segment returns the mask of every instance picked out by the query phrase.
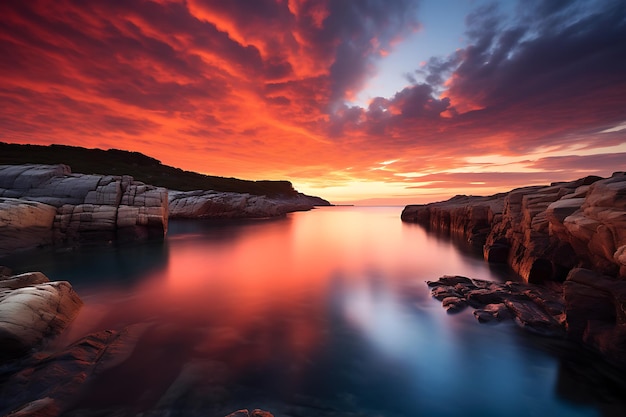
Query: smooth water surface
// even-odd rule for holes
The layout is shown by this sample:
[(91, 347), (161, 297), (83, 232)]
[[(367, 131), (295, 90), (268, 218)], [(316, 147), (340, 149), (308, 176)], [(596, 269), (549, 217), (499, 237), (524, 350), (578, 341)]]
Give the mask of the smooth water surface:
[(400, 208), (333, 207), (292, 214), (283, 219), (224, 223), (193, 221), (171, 222), (166, 242), (29, 257), (27, 270), (39, 269), (55, 280), (70, 280), (86, 305), (60, 342), (68, 342), (94, 331), (144, 324), (146, 329), (129, 361), (105, 373), (87, 389), (76, 408), (84, 410), (122, 410), (132, 416), (148, 410), (167, 410), (160, 415), (222, 416), (240, 408), (262, 408), (280, 416), (597, 416), (603, 407), (577, 400), (580, 386), (563, 371), (560, 359), (541, 348), (512, 324), (479, 325), (468, 310), (457, 315), (447, 315), (439, 302), (431, 298), (425, 282), (450, 273), (491, 280), (511, 279), (505, 272), (490, 269), (479, 256), (464, 252), (450, 242), (428, 234), (419, 226), (400, 222)]

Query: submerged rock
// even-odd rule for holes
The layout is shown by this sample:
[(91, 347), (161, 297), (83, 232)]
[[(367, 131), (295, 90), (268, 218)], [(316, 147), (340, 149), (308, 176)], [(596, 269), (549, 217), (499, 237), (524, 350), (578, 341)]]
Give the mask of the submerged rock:
[[(560, 304), (561, 308), (555, 308), (556, 304), (551, 304), (551, 309), (547, 308), (543, 300), (562, 300), (562, 296), (557, 292), (551, 289), (530, 285), (510, 282), (500, 283), (462, 277), (443, 277), (436, 281), (427, 283), (432, 287), (431, 293), (434, 297), (441, 300), (444, 307), (450, 312), (458, 312), (468, 305), (475, 309), (473, 313), (479, 322), (501, 321), (513, 318), (519, 326), (535, 333), (556, 337), (565, 337), (565, 328), (559, 318), (564, 312), (565, 308), (564, 302)], [(532, 292), (534, 297), (529, 296)]]
[(61, 415), (76, 403), (82, 388), (96, 376), (126, 361), (133, 351), (141, 335), (147, 328), (142, 324), (129, 327), (121, 331), (103, 331), (86, 336), (59, 352), (51, 354), (38, 354), (29, 359), (24, 367), (8, 377), (2, 388), (2, 394), (0, 402), (0, 413), (15, 416), (37, 416), (56, 417)]

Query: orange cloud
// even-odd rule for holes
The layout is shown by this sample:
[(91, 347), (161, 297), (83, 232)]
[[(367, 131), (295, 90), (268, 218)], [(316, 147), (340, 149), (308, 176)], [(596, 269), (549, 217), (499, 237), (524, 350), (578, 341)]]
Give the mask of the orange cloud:
[[(612, 128), (624, 123), (626, 102), (625, 31), (611, 8), (577, 18), (578, 35), (572, 36), (575, 22), (565, 21), (560, 25), (505, 27), (483, 25), (476, 16), (469, 20), (468, 45), (448, 56), (419, 64), (428, 82), (411, 84), (391, 97), (374, 97), (366, 108), (347, 104), (374, 72), (376, 62), (419, 25), (413, 0), (357, 2), (311, 0), (222, 2), (217, 0), (96, 2), (38, 0), (31, 2), (3, 2), (0, 7), (0, 63), (0, 141), (45, 144), (54, 143), (141, 151), (170, 165), (211, 174), (256, 179), (289, 179), (304, 191), (343, 201), (372, 197), (409, 198), (420, 195), (441, 196), (467, 190), (487, 192), (510, 188), (526, 181), (553, 181), (577, 170), (575, 163), (591, 163), (586, 171), (608, 176), (618, 161), (602, 149), (609, 147), (618, 155), (626, 144), (626, 131)], [(500, 178), (493, 174), (494, 163), (484, 159), (491, 155), (516, 158), (517, 164), (530, 154), (526, 168), (503, 164)], [(539, 14), (528, 22), (542, 22)], [(396, 161), (382, 167), (379, 161)]]

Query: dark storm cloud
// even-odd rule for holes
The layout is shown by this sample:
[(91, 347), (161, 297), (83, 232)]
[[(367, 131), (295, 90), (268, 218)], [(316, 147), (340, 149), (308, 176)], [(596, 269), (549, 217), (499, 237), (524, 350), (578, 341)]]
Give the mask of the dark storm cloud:
[[(531, 152), (538, 148), (554, 146), (565, 147), (572, 143), (585, 142), (591, 147), (600, 147), (610, 140), (612, 145), (624, 143), (624, 135), (598, 135), (594, 133), (624, 122), (626, 114), (626, 2), (605, 0), (597, 2), (520, 2), (521, 13), (515, 18), (505, 19), (496, 4), (477, 10), (467, 17), (467, 46), (446, 57), (433, 57), (416, 72), (426, 82), (421, 84), (411, 75), (412, 85), (390, 98), (372, 101), (377, 103), (366, 111), (365, 121), (356, 126), (359, 131), (374, 134), (375, 140), (401, 152), (419, 144), (430, 143), (434, 153), (445, 152), (445, 147), (463, 148), (471, 154), (499, 153), (512, 154)], [(334, 126), (342, 124), (335, 119)]]
[(620, 83), (614, 87), (623, 89), (626, 67), (626, 3), (618, 0), (598, 2), (603, 8), (587, 10), (578, 2), (579, 7), (570, 6), (565, 8), (570, 14), (553, 5), (548, 8), (551, 13), (544, 14), (546, 2), (541, 2), (526, 12), (521, 22), (514, 22), (512, 27), (503, 27), (502, 23), (498, 24), (495, 11), (482, 11), (481, 15), (470, 18), (468, 34), (471, 45), (465, 49), (462, 61), (454, 72), (455, 78), (450, 89), (450, 95), (473, 101), (482, 106), (502, 106), (525, 100), (548, 99), (556, 106), (559, 100), (581, 97), (613, 82)]

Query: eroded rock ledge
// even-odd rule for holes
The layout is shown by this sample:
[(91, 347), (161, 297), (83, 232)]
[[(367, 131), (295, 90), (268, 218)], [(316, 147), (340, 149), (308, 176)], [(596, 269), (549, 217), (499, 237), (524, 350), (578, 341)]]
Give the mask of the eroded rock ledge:
[(609, 178), (588, 177), (575, 181), (544, 186), (526, 187), (487, 197), (457, 196), (447, 201), (425, 205), (406, 206), (402, 214), (402, 221), (419, 223), (431, 230), (462, 238), (483, 251), (484, 258), (489, 262), (509, 264), (527, 283), (487, 283), (466, 278), (450, 277), (432, 283), (434, 296), (441, 300), (448, 311), (455, 311), (469, 305), (477, 309), (475, 314), (479, 320), (497, 320), (512, 316), (525, 327), (539, 333), (564, 336), (602, 354), (612, 362), (626, 369), (626, 172), (617, 172)]
[(402, 221), (419, 223), (432, 230), (459, 237), (482, 249), (486, 260), (495, 263), (507, 263), (525, 280), (534, 284), (550, 280), (563, 282), (571, 269), (579, 267), (589, 269), (614, 278), (626, 279), (626, 172), (616, 172), (611, 178), (587, 177), (575, 181), (542, 186), (525, 187), (487, 197), (457, 196), (447, 201), (424, 205), (409, 205), (402, 211)]
[(21, 165), (16, 166), (0, 166), (0, 253), (6, 254), (12, 251), (50, 245), (74, 245), (80, 242), (91, 241), (106, 242), (122, 239), (163, 238), (167, 230), (168, 218), (167, 189), (148, 185), (135, 181), (129, 176), (114, 176), (73, 174), (67, 165)]

